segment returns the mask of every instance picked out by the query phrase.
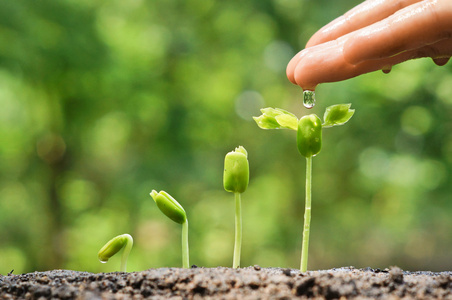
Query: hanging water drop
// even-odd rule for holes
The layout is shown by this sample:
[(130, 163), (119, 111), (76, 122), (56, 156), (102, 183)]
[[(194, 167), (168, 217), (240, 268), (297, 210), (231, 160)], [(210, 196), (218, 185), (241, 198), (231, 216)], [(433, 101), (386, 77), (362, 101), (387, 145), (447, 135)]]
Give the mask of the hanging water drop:
[(450, 58), (445, 57), (442, 57), (438, 58), (433, 58), (434, 63), (439, 66), (443, 66), (448, 62)]
[(386, 66), (382, 68), (382, 72), (386, 74), (390, 73), (392, 69), (392, 66), (388, 65), (390, 66)]
[(308, 109), (310, 109), (314, 107), (315, 105), (315, 92), (310, 90), (306, 90), (304, 91), (303, 92), (303, 105)]

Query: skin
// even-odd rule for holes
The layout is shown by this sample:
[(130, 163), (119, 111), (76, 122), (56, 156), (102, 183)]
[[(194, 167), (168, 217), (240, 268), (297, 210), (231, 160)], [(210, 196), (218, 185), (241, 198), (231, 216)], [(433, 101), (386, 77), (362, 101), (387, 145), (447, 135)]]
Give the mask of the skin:
[(305, 90), (314, 90), (319, 83), (342, 81), (366, 73), (378, 70), (389, 72), (392, 66), (413, 59), (425, 57), (431, 57), (436, 64), (441, 66), (447, 63), (452, 54), (452, 0), (367, 0), (326, 25), (313, 35), (308, 42), (305, 49), (296, 54), (289, 63), (286, 70), (287, 76), (291, 82), (300, 86)]

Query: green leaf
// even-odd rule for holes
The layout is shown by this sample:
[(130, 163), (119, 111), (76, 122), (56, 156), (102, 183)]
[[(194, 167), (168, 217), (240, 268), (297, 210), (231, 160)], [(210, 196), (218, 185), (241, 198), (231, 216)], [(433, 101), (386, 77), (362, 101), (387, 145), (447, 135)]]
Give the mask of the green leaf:
[(263, 129), (279, 129), (280, 127), (279, 123), (274, 119), (276, 118), (269, 117), (263, 114), (264, 115), (262, 115), (258, 117), (253, 117), (253, 118), (259, 127)]
[(262, 115), (258, 117), (253, 117), (259, 127), (263, 129), (288, 129), (297, 130), (298, 119), (295, 115), (285, 110), (277, 108), (273, 108), (269, 107), (270, 108), (265, 108), (261, 109)]
[(298, 126), (298, 119), (294, 116), (287, 114), (282, 114), (275, 117), (275, 118), (278, 124), (283, 128), (295, 130), (297, 130)]
[(285, 110), (280, 108), (276, 108), (268, 107), (269, 108), (265, 108), (261, 109), (261, 112), (266, 115), (271, 117), (275, 117), (282, 114), (286, 114), (291, 115), (294, 117), (296, 116)]
[(353, 115), (355, 110), (354, 109), (350, 109), (351, 105), (350, 103), (348, 104), (340, 104), (327, 107), (324, 116), (324, 122), (322, 126), (326, 128), (329, 127), (341, 125), (345, 124)]

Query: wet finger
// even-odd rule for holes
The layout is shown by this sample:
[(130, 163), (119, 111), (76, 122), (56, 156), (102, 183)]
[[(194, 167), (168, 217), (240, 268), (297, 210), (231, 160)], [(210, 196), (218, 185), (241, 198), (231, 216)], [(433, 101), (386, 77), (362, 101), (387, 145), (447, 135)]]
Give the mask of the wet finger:
[(365, 61), (385, 58), (393, 56), (405, 51), (419, 49), (425, 45), (429, 45), (441, 40), (452, 37), (452, 1), (448, 0), (430, 0), (417, 3), (400, 10), (386, 19), (354, 32), (354, 36), (348, 40), (344, 46), (344, 56), (347, 62), (354, 64), (358, 64)]
[(347, 35), (344, 38), (329, 42), (310, 48), (304, 49), (305, 53), (298, 62), (294, 69), (293, 77), (296, 84), (300, 86), (305, 90), (314, 90), (317, 85), (321, 83), (342, 81), (348, 79), (367, 73), (379, 70), (389, 71), (395, 65), (413, 59), (425, 57), (437, 57), (434, 59), (441, 63), (445, 63), (448, 57), (452, 56), (452, 40), (442, 40), (436, 43), (412, 50), (404, 52), (394, 56), (381, 59), (365, 61), (355, 65), (350, 63), (345, 59), (343, 54), (344, 46), (347, 41)]
[(287, 77), (292, 83), (296, 84), (295, 77), (294, 78), (295, 69), (299, 62), (305, 54), (306, 52), (307, 51), (303, 50), (299, 52), (291, 59), (286, 68), (286, 73)]
[(336, 39), (346, 34), (365, 27), (382, 20), (393, 14), (399, 10), (412, 4), (423, 1), (421, 0), (367, 0), (331, 22), (323, 27), (312, 36), (308, 42), (306, 48)]
[(350, 73), (353, 66), (345, 61), (343, 54), (343, 46), (346, 39), (343, 38), (334, 40), (303, 50), (303, 55), (299, 57), (298, 61), (291, 66), (293, 69), (293, 78), (296, 84), (300, 86), (305, 90), (315, 90), (315, 88), (319, 83), (335, 81), (337, 76), (345, 78)]

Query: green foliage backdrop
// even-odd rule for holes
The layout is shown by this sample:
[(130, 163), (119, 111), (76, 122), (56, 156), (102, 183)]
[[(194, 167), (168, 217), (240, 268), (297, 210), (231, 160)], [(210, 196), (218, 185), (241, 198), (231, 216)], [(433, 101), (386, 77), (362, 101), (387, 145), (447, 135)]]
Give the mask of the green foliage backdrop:
[[(88, 0), (0, 1), (0, 274), (60, 268), (98, 272), (116, 271), (119, 267), (119, 257), (100, 265), (96, 256), (101, 246), (116, 234), (130, 233), (136, 241), (129, 260), (129, 271), (180, 266), (180, 227), (162, 215), (148, 194), (152, 189), (168, 191), (185, 207), (190, 221), (191, 263), (201, 266), (231, 266), (234, 230), (234, 197), (222, 189), (223, 156), (240, 144), (248, 150), (251, 172), (250, 188), (243, 194), (244, 238), (241, 264), (298, 268), (301, 245), (304, 185), (304, 160), (297, 152), (294, 131), (261, 131), (252, 120), (262, 106), (282, 107), (300, 116), (309, 112), (301, 105), (301, 89), (289, 83), (285, 76), (286, 63), (318, 28), (360, 2), (356, 0), (251, 0), (247, 1), (173, 0), (92, 1)], [(328, 105), (351, 102), (357, 113), (346, 126), (325, 131), (323, 150), (314, 160), (313, 205), (309, 269), (318, 269), (352, 265), (358, 267), (385, 267), (397, 265), (405, 269), (452, 270), (452, 184), (452, 64), (437, 68), (428, 58), (396, 66), (389, 75), (377, 72), (343, 82), (318, 86), (317, 105), (312, 111), (320, 115)]]

